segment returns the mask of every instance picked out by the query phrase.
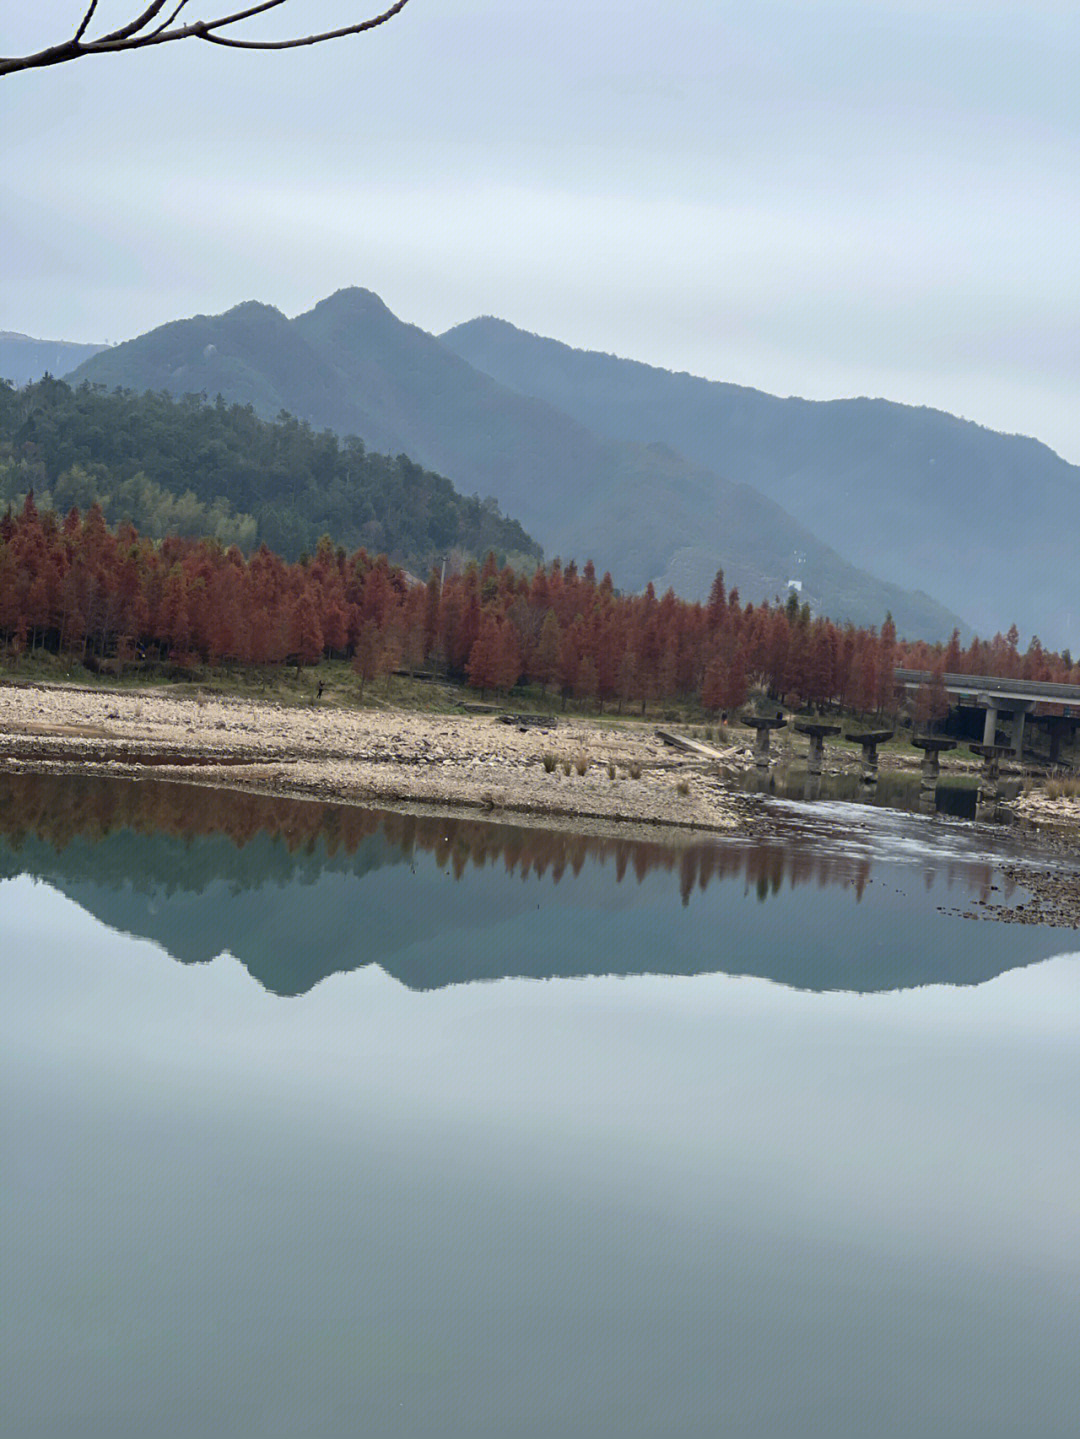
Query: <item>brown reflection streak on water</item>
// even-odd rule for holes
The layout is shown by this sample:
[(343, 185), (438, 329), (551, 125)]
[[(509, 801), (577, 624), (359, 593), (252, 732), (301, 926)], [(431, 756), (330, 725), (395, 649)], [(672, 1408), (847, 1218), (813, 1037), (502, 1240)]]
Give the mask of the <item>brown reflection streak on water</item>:
[(499, 863), (507, 873), (549, 878), (556, 884), (568, 870), (576, 877), (590, 861), (612, 866), (617, 882), (632, 872), (638, 883), (657, 870), (676, 876), (684, 906), (695, 890), (704, 892), (712, 881), (741, 876), (763, 898), (779, 893), (783, 885), (852, 886), (860, 897), (870, 876), (870, 858), (748, 839), (736, 842), (636, 839), (582, 835), (459, 817), (449, 818), (367, 810), (352, 806), (265, 797), (170, 782), (0, 773), (0, 835), (15, 851), (30, 836), (62, 852), (76, 837), (93, 843), (123, 829), (139, 835), (163, 834), (184, 840), (222, 835), (239, 849), (261, 834), (282, 842), (290, 854), (314, 855), (320, 847), (328, 857), (354, 854), (364, 842), (379, 833), (408, 857), (418, 851), (431, 855), (439, 866), (460, 880), (470, 868)]

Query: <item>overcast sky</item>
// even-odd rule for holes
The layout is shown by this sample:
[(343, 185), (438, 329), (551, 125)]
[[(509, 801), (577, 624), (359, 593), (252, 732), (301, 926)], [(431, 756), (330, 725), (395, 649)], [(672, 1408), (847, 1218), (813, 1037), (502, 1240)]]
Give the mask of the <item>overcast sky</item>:
[[(237, 52), (192, 42), (0, 79), (1, 327), (49, 339), (117, 342), (169, 320), (258, 298), (292, 315), (346, 284), (370, 287), (401, 317), (434, 332), (482, 313), (573, 343), (778, 393), (824, 398), (867, 393), (946, 409), (1002, 430), (1033, 434), (1080, 463), (1080, 12), (1075, 2), (994, 4), (991, 0), (666, 0), (412, 0), (401, 16), (371, 35), (281, 55)], [(19, 53), (71, 34), (82, 10), (76, 0), (0, 0), (0, 53)], [(264, 31), (340, 24), (363, 9), (352, 0), (292, 0)], [(99, 0), (98, 14), (116, 24), (144, 0)], [(193, 0), (193, 19), (215, 13), (214, 0)]]

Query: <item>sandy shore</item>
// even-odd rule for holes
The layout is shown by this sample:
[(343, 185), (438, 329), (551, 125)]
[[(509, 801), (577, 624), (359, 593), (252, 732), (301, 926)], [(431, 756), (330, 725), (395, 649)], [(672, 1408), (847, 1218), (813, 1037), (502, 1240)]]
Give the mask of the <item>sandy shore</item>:
[[(249, 700), (181, 697), (160, 692), (93, 691), (56, 687), (0, 685), (0, 762), (6, 766), (75, 769), (82, 773), (161, 773), (191, 781), (258, 791), (384, 806), (406, 804), (510, 814), (724, 831), (742, 826), (750, 805), (724, 785), (717, 768), (741, 768), (752, 761), (744, 744), (722, 747), (714, 764), (675, 752), (655, 737), (652, 727), (560, 718), (553, 729), (519, 728), (487, 715), (444, 716), (393, 710), (354, 711), (285, 706)], [(554, 772), (545, 771), (544, 755), (557, 756)]]

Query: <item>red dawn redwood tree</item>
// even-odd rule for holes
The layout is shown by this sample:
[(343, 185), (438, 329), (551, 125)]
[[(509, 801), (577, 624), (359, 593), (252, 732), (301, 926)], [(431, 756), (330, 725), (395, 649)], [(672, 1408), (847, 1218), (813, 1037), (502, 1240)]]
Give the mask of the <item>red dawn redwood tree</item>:
[(549, 609), (544, 617), (536, 647), (530, 659), (528, 676), (530, 680), (540, 684), (542, 693), (546, 693), (547, 687), (557, 679), (562, 640), (561, 630), (558, 619), (553, 609)]
[(359, 699), (363, 701), (365, 684), (376, 679), (382, 671), (383, 659), (382, 639), (378, 628), (373, 620), (361, 620), (355, 644), (355, 651), (352, 667), (359, 680)]
[(487, 689), (497, 687), (501, 678), (501, 635), (499, 622), (493, 613), (485, 613), (480, 623), (478, 635), (471, 648), (466, 667), (467, 674), (470, 685), (481, 690), (481, 699), (485, 697)]
[(706, 712), (715, 715), (724, 707), (724, 667), (718, 655), (714, 652), (706, 664), (701, 691), (701, 705)]
[(316, 664), (322, 656), (324, 645), (323, 633), (311, 588), (305, 585), (293, 603), (290, 618), (288, 653), (295, 658), (298, 676), (302, 666)]

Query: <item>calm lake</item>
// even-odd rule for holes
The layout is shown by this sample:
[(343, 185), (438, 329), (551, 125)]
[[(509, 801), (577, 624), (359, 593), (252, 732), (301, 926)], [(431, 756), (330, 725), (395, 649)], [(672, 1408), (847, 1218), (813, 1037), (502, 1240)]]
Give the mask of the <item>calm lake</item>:
[(174, 784), (0, 775), (0, 909), (3, 1311), (0, 1434), (18, 1439), (274, 1439), (403, 1436), (437, 1439), (684, 1439), (1060, 1437), (1080, 1432), (1080, 934), (961, 916), (1024, 900), (1014, 867), (1048, 860), (1015, 832), (883, 807), (767, 800), (768, 824), (754, 839), (632, 842), (255, 798)]

